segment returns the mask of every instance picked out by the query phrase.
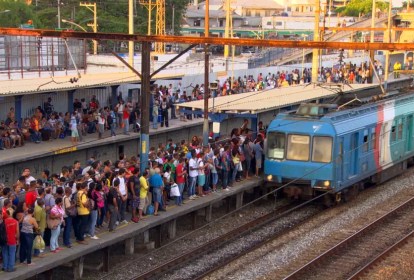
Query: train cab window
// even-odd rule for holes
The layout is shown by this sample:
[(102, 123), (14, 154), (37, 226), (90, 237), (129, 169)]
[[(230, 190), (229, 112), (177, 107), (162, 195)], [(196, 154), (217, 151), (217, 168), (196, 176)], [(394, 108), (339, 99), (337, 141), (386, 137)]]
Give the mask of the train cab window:
[(329, 163), (332, 159), (332, 138), (330, 137), (315, 136), (314, 138), (313, 136), (312, 155), (312, 161), (315, 162)]
[(368, 150), (368, 130), (366, 129), (364, 130), (363, 143), (363, 152), (367, 152)]
[(267, 138), (267, 157), (270, 158), (278, 159), (282, 159), (284, 158), (285, 144), (285, 135), (284, 133), (274, 132), (269, 132)]
[(310, 137), (311, 136), (290, 134), (289, 136), (288, 134), (287, 151), (287, 159), (292, 160), (304, 161), (308, 161), (309, 159), (310, 145)]

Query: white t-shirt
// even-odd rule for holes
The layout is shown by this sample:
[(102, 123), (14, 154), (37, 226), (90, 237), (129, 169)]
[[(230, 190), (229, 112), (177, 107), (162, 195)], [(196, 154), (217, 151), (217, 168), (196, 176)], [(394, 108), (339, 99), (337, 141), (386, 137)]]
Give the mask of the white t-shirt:
[(116, 177), (114, 180), (117, 178), (117, 180), (118, 178), (120, 182), (119, 186), (119, 190), (122, 196), (126, 195), (127, 193), (125, 181), (125, 178), (123, 177)]
[(26, 178), (25, 181), (26, 184), (29, 185), (31, 181), (35, 181), (36, 179), (32, 176), (30, 176)]
[[(198, 159), (198, 166), (199, 168), (203, 168), (204, 167), (204, 163), (202, 159)], [(204, 175), (205, 173), (204, 174), (204, 169), (199, 169), (198, 172), (199, 177), (200, 175)]]
[[(191, 158), (189, 162), (189, 170), (190, 168), (189, 175), (191, 177), (197, 177), (198, 175), (198, 165), (196, 159)], [(194, 170), (192, 170), (190, 169), (194, 168)]]

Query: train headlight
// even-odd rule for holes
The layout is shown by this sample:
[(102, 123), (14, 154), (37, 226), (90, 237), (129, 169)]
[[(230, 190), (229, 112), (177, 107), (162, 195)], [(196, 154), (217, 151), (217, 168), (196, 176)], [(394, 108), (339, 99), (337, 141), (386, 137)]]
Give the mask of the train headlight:
[(324, 187), (329, 187), (330, 185), (330, 181), (324, 181), (323, 185), (324, 183)]
[(272, 181), (273, 177), (271, 174), (267, 176), (267, 180), (270, 181)]

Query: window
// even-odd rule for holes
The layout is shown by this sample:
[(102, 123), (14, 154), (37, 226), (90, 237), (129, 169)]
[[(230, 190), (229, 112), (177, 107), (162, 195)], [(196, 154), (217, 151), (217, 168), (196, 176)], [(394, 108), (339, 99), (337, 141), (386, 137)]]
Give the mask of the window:
[(394, 124), (391, 129), (391, 142), (397, 141), (396, 140), (396, 127)]
[(373, 128), (371, 128), (371, 149), (376, 149), (376, 132), (375, 127)]
[(265, 12), (265, 16), (267, 17), (271, 16), (271, 11), (267, 10)]
[(265, 24), (268, 26), (272, 26), (272, 22), (270, 21), (269, 21)]
[(194, 20), (194, 26), (201, 26), (201, 20)]
[(267, 154), (268, 158), (280, 159), (284, 159), (285, 143), (285, 134), (277, 132), (271, 132), (268, 134), (267, 143)]
[(368, 150), (368, 130), (366, 129), (364, 130), (363, 143), (363, 152), (367, 152)]
[(246, 16), (251, 16), (251, 10), (248, 10), (247, 8), (246, 12)]
[(312, 157), (312, 161), (317, 162), (327, 163), (331, 162), (332, 158), (332, 137), (318, 136), (313, 137)]
[(283, 24), (283, 22), (275, 22), (275, 26), (282, 26)]
[(255, 14), (256, 17), (260, 17), (261, 15), (260, 11), (256, 11)]
[(287, 155), (287, 159), (294, 160), (303, 161), (307, 161), (309, 160), (309, 156), (310, 146), (309, 148), (310, 140), (310, 136), (302, 135), (296, 135), (290, 134), (288, 136)]
[(399, 119), (398, 122), (398, 140), (402, 140), (403, 136), (403, 119)]

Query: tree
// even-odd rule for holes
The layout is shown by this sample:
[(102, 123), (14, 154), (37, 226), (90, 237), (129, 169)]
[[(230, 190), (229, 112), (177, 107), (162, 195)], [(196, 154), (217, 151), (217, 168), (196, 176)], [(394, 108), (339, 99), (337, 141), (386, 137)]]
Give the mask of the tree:
[[(10, 1), (2, 0), (0, 3), (0, 12), (2, 12), (0, 15), (0, 27), (9, 27), (13, 28), (20, 27), (20, 25), (25, 24), (30, 20), (32, 20), (35, 27), (40, 23), (32, 8), (26, 4), (24, 0)], [(3, 12), (8, 10), (10, 12)]]
[[(372, 8), (372, 0), (351, 0), (346, 6), (340, 7), (336, 9), (336, 13), (337, 13), (343, 16), (350, 16), (357, 17), (361, 15), (364, 15), (371, 14)], [(376, 1), (376, 6), (379, 10), (383, 11), (387, 9), (388, 7), (388, 3)]]

